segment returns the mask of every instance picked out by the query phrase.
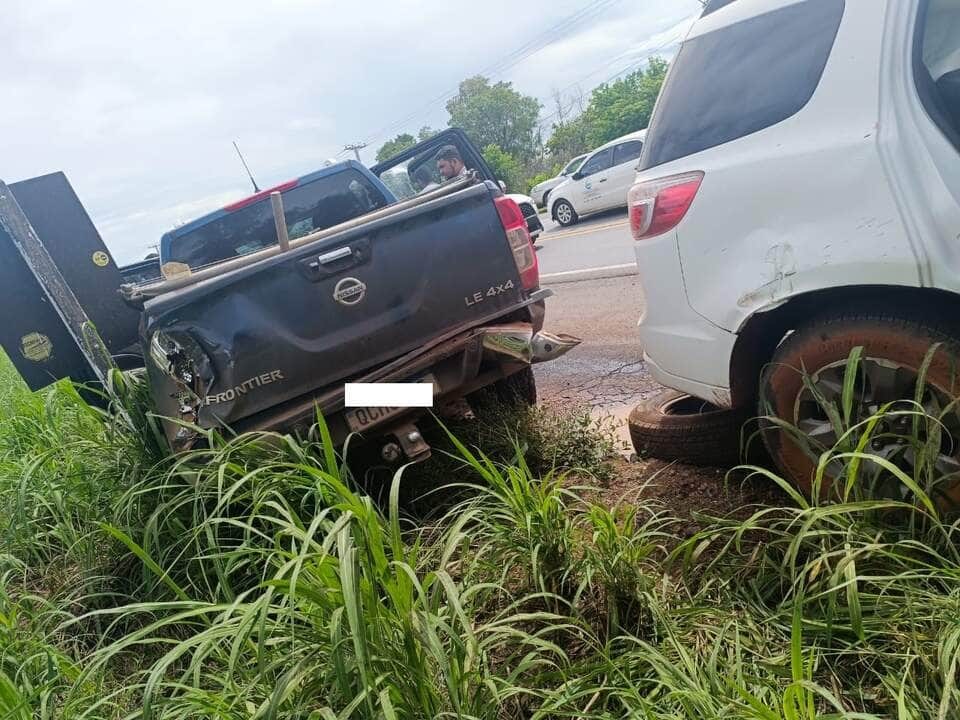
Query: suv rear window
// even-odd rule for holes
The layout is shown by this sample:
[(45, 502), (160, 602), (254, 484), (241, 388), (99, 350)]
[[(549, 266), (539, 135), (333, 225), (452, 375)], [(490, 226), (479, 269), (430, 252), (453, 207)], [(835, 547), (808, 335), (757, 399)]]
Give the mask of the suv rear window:
[(829, 57), (844, 12), (845, 0), (807, 0), (739, 22), (684, 42), (670, 70), (647, 135), (640, 169), (647, 169), (745, 136), (775, 124), (798, 112), (812, 97)]
[[(292, 240), (360, 216), (386, 205), (387, 201), (382, 192), (357, 170), (348, 168), (342, 171), (299, 185), (282, 193), (285, 217), (289, 236)], [(245, 255), (276, 244), (277, 239), (270, 199), (265, 198), (179, 236), (175, 235), (171, 240), (169, 257), (164, 261), (183, 263), (194, 269), (233, 257)]]

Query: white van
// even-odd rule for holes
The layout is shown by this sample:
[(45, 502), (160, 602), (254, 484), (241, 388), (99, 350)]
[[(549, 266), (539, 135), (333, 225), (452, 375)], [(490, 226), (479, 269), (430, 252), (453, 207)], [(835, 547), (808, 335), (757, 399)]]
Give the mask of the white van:
[[(771, 411), (829, 449), (836, 440), (828, 417), (803, 382), (803, 368), (826, 399), (837, 399), (845, 361), (853, 348), (864, 348), (856, 400), (859, 413), (870, 413), (888, 401), (914, 397), (918, 372), (932, 343), (940, 343), (921, 401), (936, 411), (960, 395), (960, 377), (953, 363), (960, 354), (960, 2), (956, 0), (711, 0), (692, 28), (672, 66), (656, 106), (629, 206), (638, 267), (647, 302), (639, 331), (648, 368), (660, 383), (706, 401), (700, 404), (661, 402), (661, 413), (735, 408), (750, 416)], [(808, 488), (814, 460), (780, 431), (766, 437), (769, 450), (785, 475)], [(946, 410), (943, 451), (935, 466), (946, 472), (960, 471), (960, 412)], [(911, 454), (891, 445), (873, 449), (910, 466)]]
[(581, 216), (626, 205), (626, 195), (634, 180), (646, 133), (645, 129), (618, 138), (593, 151), (583, 162), (578, 171), (551, 191), (548, 198), (550, 216), (561, 225), (568, 226), (576, 222)]

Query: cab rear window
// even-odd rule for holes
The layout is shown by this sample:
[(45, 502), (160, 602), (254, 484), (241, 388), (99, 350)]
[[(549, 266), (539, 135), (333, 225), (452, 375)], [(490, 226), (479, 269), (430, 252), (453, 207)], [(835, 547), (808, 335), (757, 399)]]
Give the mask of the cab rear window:
[[(295, 239), (319, 230), (325, 229), (385, 206), (388, 202), (381, 191), (357, 170), (347, 169), (297, 186), (282, 193), (285, 217), (290, 239)], [(169, 257), (164, 262), (183, 263), (194, 269), (233, 257), (245, 255), (276, 244), (277, 240), (271, 204), (268, 197), (244, 207), (171, 239)]]
[(720, 145), (769, 127), (797, 113), (812, 97), (829, 57), (844, 12), (845, 0), (807, 0), (748, 19), (685, 41), (670, 70), (649, 129), (640, 169), (646, 169)]

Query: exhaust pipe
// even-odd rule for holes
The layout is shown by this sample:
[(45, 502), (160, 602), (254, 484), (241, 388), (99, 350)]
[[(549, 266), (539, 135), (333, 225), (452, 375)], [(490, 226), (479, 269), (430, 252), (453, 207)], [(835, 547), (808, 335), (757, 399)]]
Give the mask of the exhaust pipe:
[(574, 336), (562, 333), (558, 334), (542, 331), (534, 333), (531, 323), (511, 323), (513, 324), (490, 327), (484, 330), (483, 341), (484, 350), (499, 355), (508, 357), (514, 360), (530, 364), (553, 360), (563, 355), (581, 343), (580, 339)]
[(581, 343), (581, 339), (566, 333), (553, 333), (545, 331), (540, 331), (533, 336), (532, 341), (533, 354), (532, 362), (537, 363), (553, 360), (563, 355)]

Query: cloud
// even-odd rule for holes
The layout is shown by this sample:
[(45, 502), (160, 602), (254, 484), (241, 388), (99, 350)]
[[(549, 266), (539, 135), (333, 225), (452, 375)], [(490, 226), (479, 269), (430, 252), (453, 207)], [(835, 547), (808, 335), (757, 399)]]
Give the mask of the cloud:
[[(699, 8), (697, 0), (601, 0), (588, 7), (579, 0), (487, 0), (482, 3), (418, 2), (298, 0), (252, 3), (229, 0), (169, 0), (163, 3), (135, 3), (118, 0), (78, 3), (73, 0), (5, 0), (0, 46), (4, 47), (5, 71), (0, 78), (0, 178), (10, 181), (64, 169), (119, 262), (137, 260), (174, 224), (247, 194), (247, 182), (230, 141), (238, 139), (261, 187), (312, 171), (350, 142), (369, 138), (380, 142), (401, 131), (416, 132), (422, 125), (443, 126), (447, 120), (441, 97), (466, 77), (493, 66), (538, 38), (551, 42), (498, 75), (528, 94), (547, 99), (552, 89), (580, 78), (585, 90), (635, 59), (644, 48)], [(408, 116), (410, 120), (378, 138), (385, 128)], [(557, 25), (578, 12), (583, 22)], [(363, 153), (371, 160), (377, 143)]]

